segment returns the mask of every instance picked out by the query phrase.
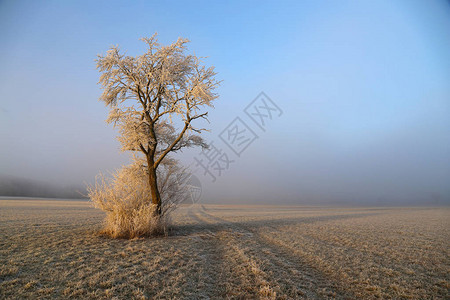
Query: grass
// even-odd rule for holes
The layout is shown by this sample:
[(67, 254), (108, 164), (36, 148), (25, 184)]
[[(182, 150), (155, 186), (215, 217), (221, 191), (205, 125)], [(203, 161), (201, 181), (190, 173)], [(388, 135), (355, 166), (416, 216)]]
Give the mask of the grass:
[(181, 208), (174, 217), (175, 224), (168, 237), (128, 240), (122, 239), (114, 240), (98, 234), (104, 215), (85, 201), (33, 200), (0, 200), (0, 298), (16, 299), (31, 298), (64, 298), (199, 299), (273, 299), (449, 299), (450, 275), (449, 243), (450, 239), (450, 208), (353, 208), (240, 206), (202, 205)]

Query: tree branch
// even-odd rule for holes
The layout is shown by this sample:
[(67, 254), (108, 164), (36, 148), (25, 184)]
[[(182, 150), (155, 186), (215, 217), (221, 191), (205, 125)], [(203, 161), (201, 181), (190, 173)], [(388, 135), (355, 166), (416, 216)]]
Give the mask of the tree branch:
[(165, 149), (155, 163), (154, 168), (157, 168), (166, 155), (172, 150), (175, 146), (182, 138), (184, 134), (188, 128), (190, 124), (190, 121), (186, 121), (182, 131), (181, 132), (178, 137), (174, 140), (172, 144)]

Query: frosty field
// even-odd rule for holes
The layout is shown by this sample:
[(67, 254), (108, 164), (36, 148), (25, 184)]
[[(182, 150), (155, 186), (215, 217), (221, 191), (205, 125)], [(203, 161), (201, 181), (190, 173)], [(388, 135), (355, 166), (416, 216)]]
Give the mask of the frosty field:
[(1, 199), (0, 207), (0, 299), (42, 298), (195, 299), (322, 299), (326, 298), (349, 299), (448, 299), (450, 284), (450, 208), (338, 208), (334, 207), (198, 205), (179, 208), (174, 217), (174, 226), (169, 236), (152, 239), (114, 240), (96, 234), (101, 225), (103, 214), (84, 201), (28, 199)]

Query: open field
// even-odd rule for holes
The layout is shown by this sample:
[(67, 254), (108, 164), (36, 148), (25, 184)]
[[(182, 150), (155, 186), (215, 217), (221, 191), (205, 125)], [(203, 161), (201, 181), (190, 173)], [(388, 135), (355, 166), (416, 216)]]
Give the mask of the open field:
[(0, 298), (22, 299), (27, 298), (81, 298), (218, 299), (224, 298), (251, 299), (259, 298), (278, 299), (326, 298), (349, 299), (442, 299), (449, 298), (450, 278), (450, 208), (350, 208), (199, 205), (181, 208), (176, 214), (175, 225), (169, 237), (151, 239), (113, 240), (97, 235), (103, 215), (84, 201), (32, 200), (3, 200), (0, 205)]

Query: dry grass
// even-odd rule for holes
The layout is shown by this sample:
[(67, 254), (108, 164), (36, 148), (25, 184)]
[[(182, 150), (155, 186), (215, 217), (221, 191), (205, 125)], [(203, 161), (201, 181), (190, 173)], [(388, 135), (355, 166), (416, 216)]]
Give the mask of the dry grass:
[(307, 207), (224, 206), (214, 205), (183, 207), (174, 215), (175, 225), (169, 236), (151, 239), (113, 240), (97, 234), (104, 215), (83, 201), (33, 200), (0, 200), (0, 298), (22, 299), (27, 298), (64, 298), (199, 299), (301, 299), (305, 298), (372, 299), (449, 299), (450, 265), (449, 253), (450, 227), (450, 210), (446, 208), (374, 208), (346, 209)]
[(169, 222), (170, 212), (174, 210), (183, 199), (186, 199), (188, 190), (183, 179), (187, 178), (186, 173), (184, 168), (179, 167), (175, 160), (167, 160), (158, 172), (160, 191), (163, 194), (160, 214), (156, 214), (157, 206), (152, 203), (150, 186), (148, 182), (148, 174), (146, 169), (144, 168), (145, 162), (142, 158), (134, 157), (132, 164), (123, 167), (109, 176), (104, 176), (102, 173), (97, 176), (96, 184), (87, 186), (88, 196), (94, 206), (104, 211), (106, 215), (101, 232), (104, 234), (114, 238), (127, 238), (146, 237), (162, 235), (166, 234)]

